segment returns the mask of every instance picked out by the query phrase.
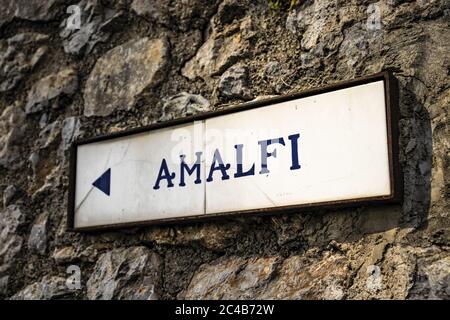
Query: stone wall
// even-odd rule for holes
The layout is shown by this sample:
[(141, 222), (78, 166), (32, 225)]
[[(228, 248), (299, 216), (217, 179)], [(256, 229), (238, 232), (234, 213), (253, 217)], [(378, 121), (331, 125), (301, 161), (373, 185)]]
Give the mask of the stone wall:
[[(292, 10), (270, 8), (268, 1), (232, 0), (157, 0), (0, 0), (0, 196), (0, 297), (18, 299), (117, 299), (238, 298), (353, 299), (448, 299), (450, 295), (449, 139), (450, 71), (450, 2), (446, 0), (300, 0)], [(114, 132), (210, 110), (216, 110), (265, 96), (285, 94), (381, 71), (392, 70), (400, 83), (400, 154), (404, 175), (405, 202), (401, 205), (320, 211), (180, 225), (160, 226), (90, 234), (69, 233), (65, 231), (68, 183), (68, 148), (73, 139)], [(80, 268), (81, 288), (66, 286), (66, 280)], [(70, 5), (77, 5), (81, 13), (80, 29), (75, 29), (76, 13), (65, 12)]]

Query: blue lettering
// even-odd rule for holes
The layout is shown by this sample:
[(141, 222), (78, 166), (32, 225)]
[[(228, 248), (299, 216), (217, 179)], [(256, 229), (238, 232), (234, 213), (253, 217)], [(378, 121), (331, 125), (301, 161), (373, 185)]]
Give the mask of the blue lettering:
[[(195, 175), (194, 185), (202, 183), (202, 172), (201, 168), (202, 158), (202, 152), (195, 152), (196, 160), (194, 164), (190, 166), (185, 162), (186, 155), (180, 155), (180, 175), (179, 186), (182, 187), (186, 186), (186, 177)], [(279, 144), (286, 147), (284, 138), (278, 138), (258, 141), (261, 153), (261, 169), (258, 174), (265, 174), (270, 173), (268, 166), (268, 158), (277, 158), (277, 149), (273, 146), (273, 151), (269, 152), (268, 147), (274, 144)], [(215, 149), (212, 162), (206, 182), (212, 182), (215, 171), (220, 171), (221, 175), (221, 180), (227, 180), (231, 178), (228, 172), (232, 164), (224, 163), (219, 149)], [(236, 171), (233, 176), (236, 178), (255, 175), (255, 164), (254, 162), (246, 168), (244, 168), (243, 157), (244, 144), (236, 144), (234, 147), (236, 151)], [(167, 188), (175, 187), (173, 181), (176, 176), (175, 172), (170, 172), (166, 159), (163, 158), (155, 184), (152, 189), (160, 189), (160, 184), (162, 180), (167, 180)], [(300, 134), (296, 133), (288, 136), (290, 142), (291, 160), (290, 170), (297, 170), (301, 168), (299, 157), (299, 144)]]
[(273, 152), (267, 152), (267, 147), (272, 144), (280, 144), (284, 146), (285, 146), (285, 143), (283, 138), (281, 136), (281, 138), (265, 140), (259, 141), (258, 143), (261, 147), (261, 171), (258, 173), (263, 174), (268, 173), (270, 172), (267, 165), (267, 158), (272, 157), (276, 158), (277, 153), (275, 148)]
[(252, 175), (256, 174), (255, 173), (255, 165), (253, 164), (251, 168), (246, 172), (243, 172), (243, 145), (241, 144), (239, 144), (234, 146), (236, 149), (237, 150), (236, 155), (237, 167), (237, 171), (234, 175), (235, 178)]
[[(210, 170), (209, 175), (206, 181), (209, 182), (213, 181), (213, 175), (214, 171), (219, 170), (222, 172), (222, 180), (226, 180), (230, 178), (226, 171), (230, 168), (230, 164), (228, 164), (224, 165), (220, 153), (218, 149), (216, 149), (214, 153), (214, 155), (212, 163)], [(216, 167), (216, 162), (218, 162), (218, 164)]]
[(288, 138), (291, 142), (291, 152), (292, 164), (290, 168), (290, 170), (294, 170), (302, 168), (301, 167), (299, 163), (298, 144), (298, 140), (300, 136), (300, 134), (296, 134), (288, 136)]
[(167, 181), (167, 187), (169, 188), (174, 186), (174, 183), (173, 185), (172, 181), (175, 177), (175, 173), (170, 173), (165, 159), (163, 159), (162, 162), (159, 172), (157, 180), (153, 188), (154, 189), (156, 190), (160, 188), (160, 186), (159, 185), (161, 180), (166, 179)]
[(180, 156), (181, 160), (180, 169), (180, 181), (179, 186), (186, 186), (185, 181), (185, 171), (190, 175), (192, 175), (196, 170), (196, 180), (193, 182), (196, 184), (200, 184), (201, 182), (200, 173), (201, 175), (201, 158), (202, 152), (196, 152), (196, 160), (195, 164), (191, 168), (185, 163), (184, 158), (185, 160), (185, 155)]

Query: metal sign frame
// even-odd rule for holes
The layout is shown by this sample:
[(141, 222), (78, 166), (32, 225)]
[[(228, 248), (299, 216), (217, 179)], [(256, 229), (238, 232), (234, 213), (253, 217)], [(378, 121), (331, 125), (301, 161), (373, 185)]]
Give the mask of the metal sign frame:
[[(263, 215), (298, 212), (298, 211), (360, 206), (367, 205), (376, 205), (400, 203), (403, 198), (403, 176), (399, 161), (398, 131), (399, 111), (398, 98), (398, 82), (391, 72), (385, 71), (379, 73), (300, 92), (248, 103), (216, 111), (200, 113), (200, 114), (127, 130), (85, 139), (75, 140), (70, 147), (69, 180), (67, 220), (67, 231), (92, 231), (163, 224), (211, 220), (226, 217), (235, 217), (252, 214)], [(77, 147), (81, 145), (133, 135), (158, 129), (165, 128), (233, 113), (320, 94), (374, 82), (384, 80), (387, 129), (389, 165), (389, 173), (391, 189), (389, 195), (313, 203), (247, 210), (227, 212), (204, 215), (143, 221), (128, 223), (112, 224), (90, 227), (75, 228), (74, 224), (75, 210), (75, 191), (77, 152)]]

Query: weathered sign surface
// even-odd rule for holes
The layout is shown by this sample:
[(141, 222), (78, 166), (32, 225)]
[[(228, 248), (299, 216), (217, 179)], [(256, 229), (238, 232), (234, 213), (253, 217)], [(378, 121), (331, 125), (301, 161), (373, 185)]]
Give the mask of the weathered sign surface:
[(233, 109), (155, 125), (126, 132), (77, 142), (72, 146), (71, 179), (69, 206), (69, 226), (78, 230), (159, 222), (241, 213), (246, 214), (326, 205), (397, 201), (399, 197), (396, 137), (396, 95), (395, 80), (387, 72), (316, 90), (244, 105)]

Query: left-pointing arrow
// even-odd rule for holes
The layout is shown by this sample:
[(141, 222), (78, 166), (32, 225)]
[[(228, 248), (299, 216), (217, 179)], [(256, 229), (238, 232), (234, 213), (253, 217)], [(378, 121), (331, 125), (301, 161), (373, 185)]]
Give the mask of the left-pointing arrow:
[(99, 189), (100, 190), (107, 195), (110, 196), (110, 190), (111, 174), (111, 170), (110, 168), (104, 172), (92, 185)]

